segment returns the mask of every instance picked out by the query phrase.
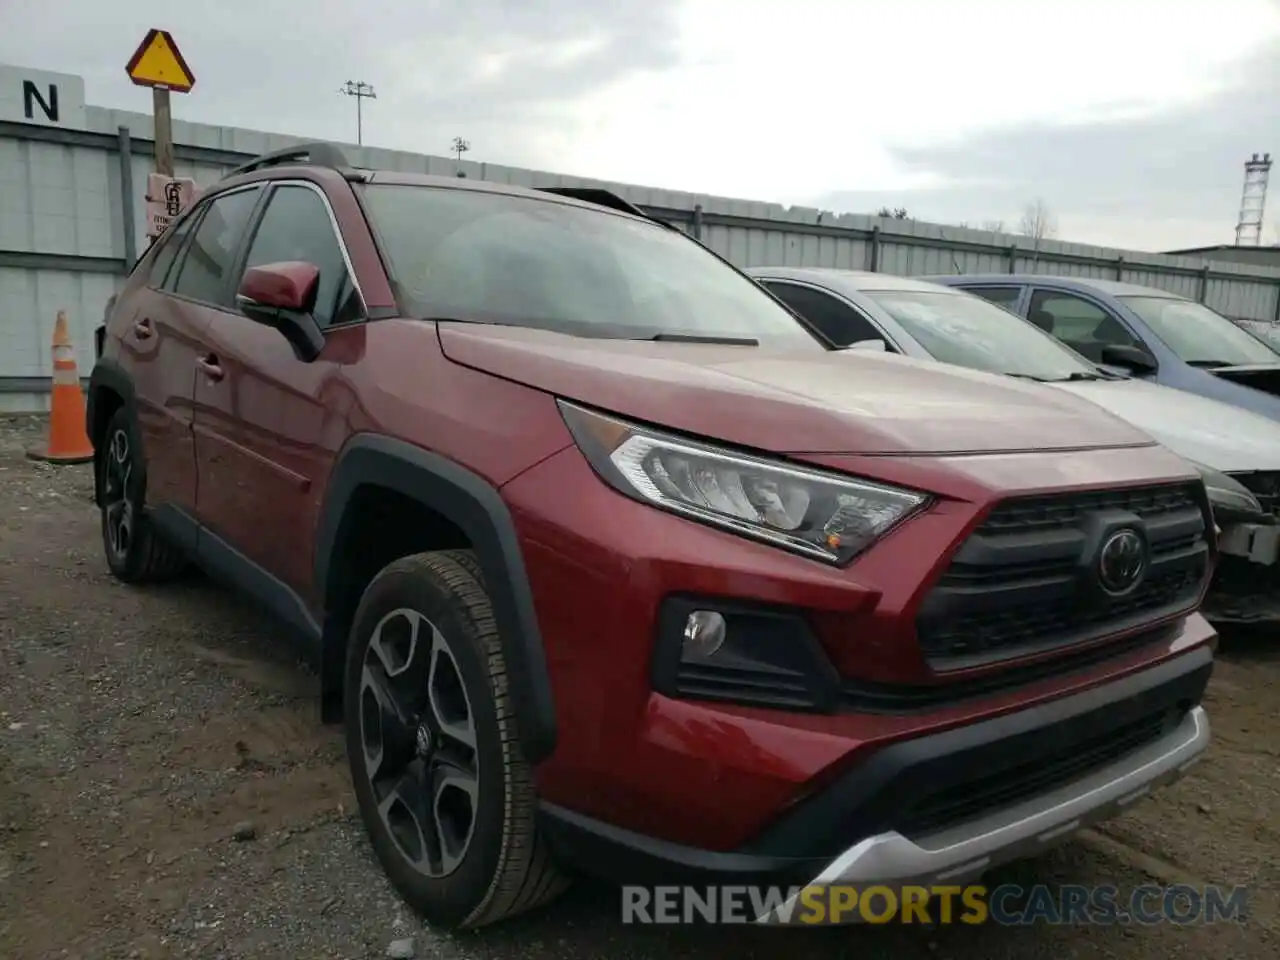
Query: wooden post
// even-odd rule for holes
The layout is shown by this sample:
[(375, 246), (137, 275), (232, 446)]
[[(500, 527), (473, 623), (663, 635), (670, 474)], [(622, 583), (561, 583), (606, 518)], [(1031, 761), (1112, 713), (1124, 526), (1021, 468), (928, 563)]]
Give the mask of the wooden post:
[(156, 172), (170, 177), (174, 176), (174, 168), (170, 90), (156, 86), (153, 90), (153, 108), (155, 159)]

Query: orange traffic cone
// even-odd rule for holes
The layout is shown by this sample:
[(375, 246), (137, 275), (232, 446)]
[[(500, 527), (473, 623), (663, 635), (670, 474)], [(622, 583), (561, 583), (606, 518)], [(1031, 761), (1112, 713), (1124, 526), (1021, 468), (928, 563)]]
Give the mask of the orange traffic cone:
[(47, 443), (45, 448), (28, 450), (29, 458), (60, 464), (84, 463), (93, 460), (93, 448), (86, 431), (86, 408), (72, 343), (69, 335), (66, 313), (60, 310), (57, 315), (52, 344), (52, 379), (51, 404)]

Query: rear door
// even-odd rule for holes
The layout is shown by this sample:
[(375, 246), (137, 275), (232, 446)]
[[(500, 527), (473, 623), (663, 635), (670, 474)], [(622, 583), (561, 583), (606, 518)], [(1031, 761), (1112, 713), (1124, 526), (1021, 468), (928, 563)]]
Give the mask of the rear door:
[(170, 291), (175, 262), (180, 258), (193, 229), (208, 208), (202, 203), (163, 236), (142, 282), (135, 290), (126, 290), (111, 324), (113, 335), (119, 335), (119, 359), (134, 384), (136, 415), (146, 468), (146, 498), (149, 507), (171, 506), (193, 516), (196, 502), (196, 477), (192, 419), (196, 356), (207, 317), (184, 309), (172, 299)]
[[(234, 271), (236, 280), (225, 288), (226, 306), (214, 315), (205, 335), (207, 349), (196, 387), (196, 453), (200, 471), (198, 510), (201, 521), (209, 531), (291, 593), (305, 598), (310, 578), (317, 479), (326, 475), (346, 434), (344, 392), (329, 389), (345, 358), (358, 354), (366, 315), (329, 202), (318, 185), (301, 180), (273, 182)], [(313, 315), (327, 338), (320, 356), (309, 362), (300, 361), (281, 332), (253, 321), (232, 306), (244, 268), (286, 261), (305, 261), (319, 267), (320, 281)], [(297, 614), (299, 607), (273, 586), (266, 602), (284, 605), (285, 616)], [(220, 545), (210, 540), (208, 550), (218, 550)]]
[(889, 352), (897, 352), (897, 347), (887, 333), (843, 300), (813, 287), (792, 281), (769, 279), (759, 279), (761, 283), (774, 295), (807, 321), (835, 346), (845, 347), (855, 342), (878, 339), (884, 341)]
[(1025, 316), (1026, 297), (1025, 296), (1026, 286), (1019, 284), (990, 284), (979, 286), (964, 286), (959, 288), (971, 294), (979, 296), (1020, 316)]

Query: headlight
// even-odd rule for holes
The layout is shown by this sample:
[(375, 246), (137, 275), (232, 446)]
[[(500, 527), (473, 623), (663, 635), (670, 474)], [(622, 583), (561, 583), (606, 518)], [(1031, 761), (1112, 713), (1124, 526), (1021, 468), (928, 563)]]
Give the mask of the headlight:
[(1225, 522), (1234, 521), (1248, 521), (1268, 523), (1272, 520), (1254, 495), (1240, 483), (1229, 476), (1203, 464), (1195, 463), (1204, 480), (1209, 500), (1216, 520), (1220, 526)]
[(768, 460), (657, 432), (559, 401), (561, 412), (580, 449), (602, 478), (625, 496), (836, 565), (847, 563), (903, 520), (926, 505), (929, 496), (905, 489)]

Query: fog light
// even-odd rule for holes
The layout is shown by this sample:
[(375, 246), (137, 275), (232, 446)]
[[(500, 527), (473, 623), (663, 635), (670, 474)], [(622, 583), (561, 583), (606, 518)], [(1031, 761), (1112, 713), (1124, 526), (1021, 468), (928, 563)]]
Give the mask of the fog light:
[(689, 613), (683, 635), (683, 652), (686, 659), (707, 659), (714, 655), (723, 644), (726, 636), (726, 621), (719, 612), (699, 610)]

